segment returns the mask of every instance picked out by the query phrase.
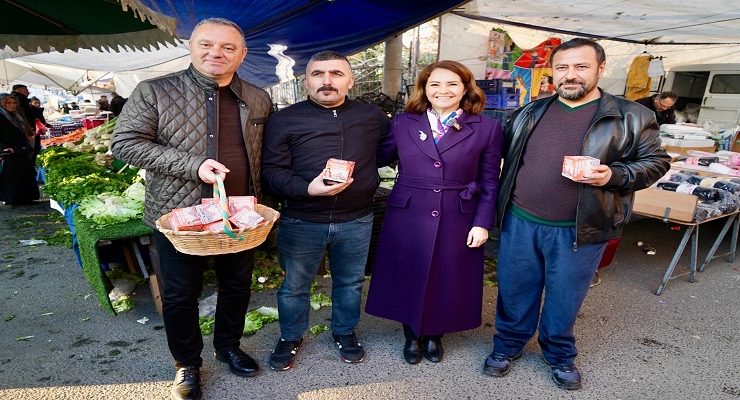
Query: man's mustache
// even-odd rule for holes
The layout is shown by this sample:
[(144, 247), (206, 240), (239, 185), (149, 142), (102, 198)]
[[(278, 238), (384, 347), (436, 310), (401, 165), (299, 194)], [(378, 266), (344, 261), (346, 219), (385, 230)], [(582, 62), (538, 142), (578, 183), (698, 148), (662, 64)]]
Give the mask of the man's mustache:
[(570, 80), (566, 79), (566, 80), (561, 81), (560, 85), (569, 84), (583, 84), (583, 82), (577, 79), (572, 79)]
[(324, 86), (323, 86), (318, 89), (317, 90), (317, 94), (318, 92), (327, 91), (332, 91), (337, 92), (339, 91), (335, 88), (331, 86), (326, 85)]

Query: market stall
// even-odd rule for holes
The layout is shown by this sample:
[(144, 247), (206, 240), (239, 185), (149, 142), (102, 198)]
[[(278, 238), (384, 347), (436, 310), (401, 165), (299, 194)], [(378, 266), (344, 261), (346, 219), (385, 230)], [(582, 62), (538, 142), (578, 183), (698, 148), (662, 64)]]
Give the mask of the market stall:
[[(689, 281), (694, 283), (696, 271), (702, 272), (713, 259), (727, 255), (729, 262), (734, 262), (740, 225), (740, 153), (725, 151), (711, 153), (692, 150), (689, 154), (697, 154), (673, 163), (667, 175), (653, 186), (635, 193), (634, 214), (659, 219), (668, 224), (683, 227), (684, 234), (655, 293), (661, 295), (669, 280), (674, 278), (673, 273), (687, 245), (691, 241), (689, 264)], [(698, 261), (699, 232), (701, 226), (715, 220), (725, 220), (724, 225), (715, 238), (711, 247), (700, 267)], [(717, 251), (731, 229), (732, 233), (727, 254), (717, 255)]]
[[(112, 286), (106, 270), (107, 263), (98, 252), (98, 243), (119, 240), (125, 240), (117, 245), (126, 256), (121, 264), (129, 267), (128, 272), (137, 274), (140, 270), (145, 278), (148, 274), (141, 253), (137, 244), (130, 241), (151, 234), (151, 228), (142, 223), (144, 187), (137, 169), (124, 164), (107, 154), (115, 119), (108, 121), (100, 121), (100, 125), (90, 129), (80, 127), (71, 132), (57, 136), (48, 135), (42, 142), (46, 148), (38, 156), (39, 167), (43, 170), (46, 182), (44, 189), (45, 194), (51, 198), (51, 204), (64, 215), (73, 236), (73, 245), (85, 277), (93, 288), (102, 307), (115, 314), (118, 307), (111, 301), (121, 299), (108, 297)], [(92, 116), (76, 119), (86, 121), (88, 126), (96, 125)]]

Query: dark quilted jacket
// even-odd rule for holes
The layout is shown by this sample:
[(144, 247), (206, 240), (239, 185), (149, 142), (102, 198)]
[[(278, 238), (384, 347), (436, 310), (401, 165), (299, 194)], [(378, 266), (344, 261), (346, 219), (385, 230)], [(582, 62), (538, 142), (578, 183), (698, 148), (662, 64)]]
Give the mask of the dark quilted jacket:
[[(201, 198), (210, 196), (212, 187), (202, 182), (198, 176), (198, 168), (208, 158), (219, 160), (216, 152), (218, 140), (217, 83), (202, 75), (191, 65), (189, 69), (151, 80), (141, 82), (134, 90), (125, 105), (118, 119), (112, 139), (111, 150), (116, 157), (133, 165), (146, 169), (147, 175), (144, 222), (153, 227), (156, 220), (173, 209), (195, 205)], [(262, 138), (265, 121), (271, 110), (270, 96), (263, 90), (242, 80), (235, 75), (230, 85), (236, 97), (240, 99), (240, 113), (250, 166), (251, 179), (254, 194), (261, 199), (262, 192), (260, 183)]]

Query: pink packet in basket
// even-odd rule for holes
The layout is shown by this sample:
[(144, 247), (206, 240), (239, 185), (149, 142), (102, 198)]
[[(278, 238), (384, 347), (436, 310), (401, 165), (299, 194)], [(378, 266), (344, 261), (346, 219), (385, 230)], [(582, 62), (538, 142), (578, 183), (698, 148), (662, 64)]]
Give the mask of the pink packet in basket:
[(204, 204), (178, 209), (174, 209), (171, 213), (170, 220), (170, 224), (173, 230), (178, 231), (201, 231), (206, 224), (222, 220), (222, 216), (218, 207), (215, 203), (213, 204)]
[[(203, 226), (202, 231), (207, 232), (224, 232), (224, 228), (223, 221), (217, 221), (205, 225)], [(233, 228), (230, 223), (230, 228), (234, 229)]]
[(229, 218), (230, 222), (239, 229), (251, 229), (255, 227), (266, 220), (259, 214), (256, 211), (245, 208), (240, 211), (236, 214)]
[[(228, 212), (229, 216), (234, 215), (243, 209), (247, 208), (248, 209), (254, 210), (257, 203), (256, 196), (227, 196), (228, 204)], [(216, 204), (216, 200), (213, 198), (205, 198), (201, 200), (201, 204)]]

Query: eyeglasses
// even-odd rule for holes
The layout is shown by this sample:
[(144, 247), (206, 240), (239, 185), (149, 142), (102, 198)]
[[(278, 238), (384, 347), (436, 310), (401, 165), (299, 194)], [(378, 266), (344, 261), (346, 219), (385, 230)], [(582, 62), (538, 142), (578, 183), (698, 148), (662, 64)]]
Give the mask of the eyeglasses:
[(661, 101), (657, 100), (655, 102), (656, 108), (660, 108), (662, 110), (666, 110), (671, 108), (674, 106), (674, 102), (669, 99), (665, 99)]

